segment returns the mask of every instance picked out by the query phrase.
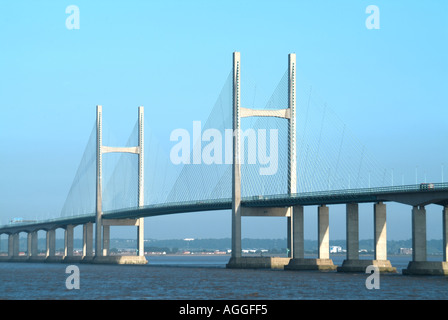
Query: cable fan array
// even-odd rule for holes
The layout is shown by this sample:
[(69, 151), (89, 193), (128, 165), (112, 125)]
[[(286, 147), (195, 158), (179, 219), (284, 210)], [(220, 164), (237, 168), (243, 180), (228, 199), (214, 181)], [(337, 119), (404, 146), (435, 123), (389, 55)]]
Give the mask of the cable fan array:
[[(387, 186), (386, 172), (368, 152), (366, 148), (349, 130), (347, 126), (337, 115), (304, 80), (300, 79), (297, 91), (296, 121), (297, 179), (297, 193), (307, 192)], [(206, 151), (206, 146), (218, 138), (223, 140), (213, 146), (220, 146), (222, 150), (207, 150), (221, 153), (221, 162), (208, 164), (203, 162), (199, 164), (193, 163), (174, 164), (170, 157), (170, 148), (174, 142), (159, 139), (149, 126), (145, 128), (144, 184), (145, 196), (145, 205), (163, 204), (231, 198), (232, 182), (232, 163), (225, 160), (233, 158), (225, 153), (229, 151), (229, 130), (232, 130), (232, 72), (230, 72), (215, 103), (201, 129), (202, 134), (213, 131), (214, 135), (205, 140), (203, 135), (193, 143), (189, 154), (191, 158), (196, 150)], [(287, 119), (258, 117), (260, 118), (243, 118), (241, 122), (241, 148), (242, 196), (287, 194), (288, 190), (288, 123)], [(137, 207), (138, 166), (138, 157), (133, 154), (108, 154), (103, 160), (103, 210), (107, 211)], [(96, 184), (96, 131), (94, 126), (60, 215), (67, 216), (95, 213)], [(288, 73), (286, 70), (263, 109), (282, 109), (288, 107)], [(136, 123), (125, 146), (137, 146), (138, 127)], [(252, 92), (256, 87), (252, 81), (242, 79), (242, 94), (247, 87)], [(246, 106), (245, 101), (251, 101), (248, 94), (243, 94), (242, 106), (251, 108), (257, 106)]]

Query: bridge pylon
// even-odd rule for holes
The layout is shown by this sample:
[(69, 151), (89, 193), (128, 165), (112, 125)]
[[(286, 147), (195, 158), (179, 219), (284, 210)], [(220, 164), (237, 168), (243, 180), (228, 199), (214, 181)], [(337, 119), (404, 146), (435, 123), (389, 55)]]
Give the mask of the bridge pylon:
[(242, 207), (241, 202), (241, 152), (240, 148), (241, 140), (241, 118), (252, 117), (272, 117), (283, 118), (288, 121), (288, 176), (287, 187), (289, 195), (297, 192), (296, 136), (296, 55), (292, 52), (288, 57), (288, 107), (283, 109), (271, 110), (260, 110), (245, 108), (241, 106), (241, 56), (240, 52), (233, 52), (233, 152), (232, 175), (232, 250), (231, 257), (227, 266), (229, 268), (237, 268), (265, 266), (269, 267), (280, 268), (289, 262), (289, 258), (246, 258), (242, 257), (241, 235), (241, 216), (280, 216), (287, 217), (288, 221), (287, 233), (289, 256), (299, 249), (294, 249), (293, 224), (291, 219), (293, 216), (293, 207), (268, 207), (258, 208)]
[[(130, 219), (104, 219), (102, 208), (102, 160), (103, 154), (110, 153), (129, 153), (138, 155), (138, 207), (144, 206), (144, 106), (138, 107), (138, 146), (130, 147), (118, 147), (104, 146), (102, 140), (102, 106), (97, 104), (96, 130), (97, 134), (96, 149), (96, 206), (95, 229), (95, 256), (92, 262), (103, 263), (140, 264), (146, 264), (147, 261), (144, 255), (144, 218)], [(137, 226), (137, 256), (109, 256), (110, 226)]]

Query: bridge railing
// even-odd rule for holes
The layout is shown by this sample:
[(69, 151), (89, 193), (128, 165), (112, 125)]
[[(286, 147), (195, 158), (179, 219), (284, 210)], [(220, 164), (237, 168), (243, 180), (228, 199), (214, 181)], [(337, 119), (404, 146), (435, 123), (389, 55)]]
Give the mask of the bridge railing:
[(284, 199), (285, 197), (294, 198), (326, 197), (331, 196), (346, 196), (373, 195), (403, 192), (428, 192), (448, 190), (448, 183), (423, 183), (421, 184), (408, 185), (400, 186), (378, 187), (355, 189), (327, 190), (329, 191), (317, 191), (291, 194), (289, 195), (285, 194), (273, 195), (260, 195), (248, 197), (242, 200), (267, 200)]

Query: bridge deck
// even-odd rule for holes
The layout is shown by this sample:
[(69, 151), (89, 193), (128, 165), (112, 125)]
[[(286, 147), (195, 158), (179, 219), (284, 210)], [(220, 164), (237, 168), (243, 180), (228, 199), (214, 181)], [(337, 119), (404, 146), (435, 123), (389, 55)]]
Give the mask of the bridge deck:
[[(298, 205), (307, 206), (327, 204), (326, 205), (337, 204), (383, 202), (392, 201), (414, 205), (424, 205), (432, 203), (443, 205), (448, 205), (448, 183), (438, 183), (427, 189), (419, 185), (343, 190), (278, 195), (246, 197), (242, 199), (242, 207), (286, 207)], [(180, 213), (225, 210), (231, 209), (232, 199), (218, 199), (216, 200), (197, 201), (174, 203), (149, 205), (138, 208), (128, 208), (103, 213), (103, 219), (130, 219)], [(47, 230), (64, 227), (68, 225), (79, 225), (95, 221), (95, 213), (76, 216), (64, 217), (34, 222), (12, 223), (0, 226), (0, 233), (31, 232), (37, 230)]]

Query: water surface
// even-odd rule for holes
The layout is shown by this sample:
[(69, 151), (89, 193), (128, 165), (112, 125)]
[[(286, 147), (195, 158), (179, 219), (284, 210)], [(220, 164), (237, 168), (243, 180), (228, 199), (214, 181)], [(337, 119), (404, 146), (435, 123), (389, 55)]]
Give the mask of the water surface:
[[(390, 257), (393, 266), (397, 267), (400, 273), (380, 275), (380, 289), (368, 290), (365, 285), (368, 274), (357, 274), (330, 272), (245, 269), (226, 269), (224, 265), (228, 262), (229, 256), (150, 256), (148, 266), (76, 264), (80, 272), (80, 290), (70, 290), (66, 289), (66, 280), (69, 275), (65, 272), (68, 264), (52, 263), (0, 263), (0, 299), (80, 299), (84, 300), (107, 299), (207, 300), (212, 299), (240, 300), (252, 299), (281, 300), (322, 299), (375, 299), (416, 299), (421, 300), (448, 299), (448, 277), (438, 276), (403, 276), (400, 270), (408, 265), (409, 257)], [(333, 257), (334, 263), (340, 265), (345, 257)]]

